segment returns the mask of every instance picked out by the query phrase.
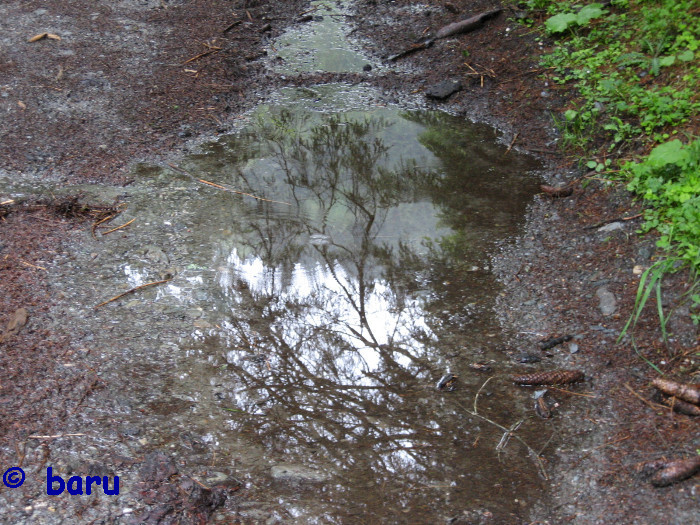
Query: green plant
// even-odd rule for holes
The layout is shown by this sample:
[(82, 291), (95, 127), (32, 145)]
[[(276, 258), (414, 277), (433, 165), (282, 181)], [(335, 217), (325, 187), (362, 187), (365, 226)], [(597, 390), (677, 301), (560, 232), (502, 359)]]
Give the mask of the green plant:
[(611, 159), (605, 159), (602, 163), (595, 160), (588, 161), (586, 165), (590, 169), (592, 169), (599, 173), (605, 169), (609, 169), (612, 163)]
[(576, 13), (570, 12), (557, 14), (547, 19), (545, 23), (547, 30), (550, 34), (563, 33), (575, 27), (580, 27), (585, 26), (593, 19), (603, 16), (607, 11), (604, 9), (603, 4), (595, 3), (583, 7)]
[[(688, 294), (695, 307), (700, 305), (700, 295), (695, 293), (699, 283), (697, 277), (700, 270), (700, 138), (687, 145), (676, 139), (655, 147), (644, 161), (637, 163), (627, 163), (624, 167), (630, 178), (628, 189), (636, 193), (652, 206), (645, 213), (645, 222), (640, 231), (644, 233), (653, 229), (661, 233), (656, 245), (672, 256), (667, 256), (653, 265), (642, 274), (632, 314), (619, 337), (623, 337), (630, 327), (634, 327), (651, 294), (655, 291), (659, 319), (663, 337), (667, 337), (666, 327), (668, 319), (662, 310), (661, 281), (665, 275), (676, 272), (683, 268), (689, 268), (695, 281)], [(693, 321), (698, 324), (698, 314), (693, 314)]]
[[(580, 163), (597, 172), (613, 172), (612, 167), (620, 167), (616, 156), (637, 158), (614, 171), (648, 207), (640, 234), (656, 232), (663, 257), (644, 273), (641, 280), (633, 313), (623, 332), (627, 333), (635, 324), (648, 300), (655, 296), (662, 334), (666, 336), (668, 313), (661, 308), (661, 283), (665, 275), (688, 269), (693, 283), (686, 297), (694, 304), (691, 314), (696, 323), (700, 314), (700, 155), (700, 145), (696, 139), (685, 145), (675, 137), (692, 137), (697, 131), (697, 117), (700, 107), (697, 86), (700, 82), (700, 68), (696, 59), (700, 45), (700, 21), (695, 0), (614, 0), (605, 8), (600, 4), (582, 5), (569, 1), (526, 0), (527, 7), (545, 10), (549, 16), (541, 29), (557, 42), (541, 60), (550, 82), (574, 87), (578, 95), (561, 117), (554, 118), (562, 138), (560, 142), (563, 148), (583, 154), (585, 160)], [(637, 156), (644, 149), (653, 150), (646, 158)], [(604, 15), (606, 23), (592, 23)]]

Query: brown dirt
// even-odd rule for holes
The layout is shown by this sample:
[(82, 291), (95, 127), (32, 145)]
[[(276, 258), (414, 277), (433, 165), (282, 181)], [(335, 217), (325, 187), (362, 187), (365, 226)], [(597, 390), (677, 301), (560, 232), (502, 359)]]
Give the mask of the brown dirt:
[[(634, 265), (647, 266), (653, 261), (653, 240), (635, 236), (636, 220), (624, 221), (625, 229), (604, 233), (590, 227), (607, 220), (636, 215), (640, 209), (621, 188), (591, 180), (584, 188), (571, 160), (558, 155), (551, 114), (561, 112), (571, 94), (547, 84), (537, 63), (538, 45), (529, 30), (511, 21), (507, 10), (477, 31), (437, 42), (430, 48), (397, 61), (395, 70), (377, 74), (341, 76), (344, 80), (373, 83), (396, 95), (421, 91), (444, 78), (459, 78), (465, 89), (434, 106), (500, 127), (510, 145), (540, 155), (550, 166), (548, 183), (574, 183), (574, 196), (556, 200), (538, 199), (529, 213), (527, 234), (514, 246), (504, 248), (507, 257), (495, 266), (508, 289), (500, 304), (504, 324), (511, 327), (514, 344), (529, 348), (542, 338), (565, 333), (579, 334), (579, 352), (570, 356), (566, 345), (547, 351), (544, 358), (586, 370), (590, 403), (580, 418), (580, 438), (590, 445), (584, 450), (559, 450), (551, 468), (553, 488), (534, 517), (552, 523), (680, 523), (697, 508), (698, 479), (661, 489), (652, 488), (636, 468), (650, 459), (691, 456), (699, 446), (697, 421), (648, 404), (654, 395), (649, 383), (657, 373), (636, 354), (629, 341), (614, 343), (632, 308), (639, 277), (632, 272)], [(125, 183), (134, 160), (170, 155), (184, 147), (189, 137), (226, 131), (233, 120), (269, 90), (290, 81), (267, 73), (261, 60), (264, 39), (279, 34), (305, 7), (304, 1), (157, 0), (89, 1), (34, 0), (5, 2), (0, 9), (0, 112), (0, 157), (4, 160), (0, 175), (37, 181)], [(29, 309), (30, 321), (18, 335), (0, 344), (0, 430), (2, 465), (22, 463), (21, 445), (33, 432), (54, 433), (100, 384), (93, 372), (81, 365), (85, 358), (48, 309), (62, 298), (53, 296), (46, 270), (61, 252), (72, 228), (89, 228), (90, 221), (64, 217), (55, 208), (5, 204), (0, 215), (0, 327), (20, 306)], [(355, 34), (375, 57), (393, 55), (423, 35), (455, 20), (499, 6), (494, 0), (434, 2), (359, 0)], [(698, 333), (682, 309), (671, 323), (672, 341), (663, 344), (651, 307), (635, 328), (637, 351), (675, 379), (698, 382)], [(664, 293), (670, 307), (677, 305), (686, 285), (682, 274), (668, 280)], [(615, 314), (602, 316), (595, 291), (604, 286), (617, 297)], [(310, 75), (294, 81), (309, 83), (335, 79), (334, 75)], [(62, 37), (29, 43), (29, 38), (46, 31)]]

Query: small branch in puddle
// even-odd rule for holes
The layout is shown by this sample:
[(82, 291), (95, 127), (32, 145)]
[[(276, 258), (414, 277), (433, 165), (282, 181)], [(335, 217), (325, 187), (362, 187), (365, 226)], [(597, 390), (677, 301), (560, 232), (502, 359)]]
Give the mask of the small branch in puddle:
[(286, 205), (291, 207), (291, 204), (283, 201), (279, 201), (260, 197), (244, 192), (236, 190), (231, 189), (221, 185), (207, 181), (203, 179), (196, 179), (200, 182), (223, 190), (242, 195), (251, 197), (255, 199), (267, 202), (272, 202)]
[(197, 178), (192, 174), (182, 168), (169, 163), (168, 166), (176, 171), (185, 175), (201, 183), (226, 191), (250, 197), (262, 201), (283, 204), (288, 206), (292, 206), (292, 204), (286, 202), (263, 198), (252, 194), (232, 189), (222, 185), (201, 179)]
[(129, 225), (135, 221), (135, 218), (134, 218), (124, 224), (102, 233), (103, 236), (121, 229), (124, 228)]
[(469, 414), (482, 420), (500, 429), (505, 433), (497, 447), (498, 454), (507, 443), (503, 444), (504, 439), (512, 437), (521, 443), (528, 451), (537, 465), (540, 474), (545, 481), (549, 479), (539, 454), (531, 447), (519, 436), (514, 433), (524, 420), (521, 420), (514, 425), (508, 428), (478, 413), (477, 408), (477, 399), (481, 391), (491, 378), (489, 378), (481, 387), (475, 396), (473, 410), (469, 410), (465, 406), (458, 402), (456, 403)]
[(152, 282), (137, 286), (123, 293), (111, 298), (108, 300), (101, 303), (93, 308), (97, 309), (103, 306), (120, 298), (144, 288), (168, 282), (172, 280), (172, 279), (168, 279)]

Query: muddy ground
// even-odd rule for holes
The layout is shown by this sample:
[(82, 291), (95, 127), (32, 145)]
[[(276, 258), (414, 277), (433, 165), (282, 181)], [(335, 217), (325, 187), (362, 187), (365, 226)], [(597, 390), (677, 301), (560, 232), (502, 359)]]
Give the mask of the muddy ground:
[[(635, 327), (637, 353), (629, 341), (615, 342), (631, 311), (639, 279), (638, 270), (654, 262), (654, 239), (636, 236), (639, 208), (620, 186), (610, 186), (576, 170), (576, 160), (557, 154), (557, 134), (551, 118), (568, 107), (570, 94), (548, 83), (536, 54), (551, 43), (538, 43), (530, 29), (517, 25), (507, 9), (471, 33), (438, 41), (432, 46), (389, 64), (384, 60), (444, 24), (501, 6), (495, 0), (435, 2), (360, 0), (350, 23), (375, 66), (363, 74), (329, 74), (290, 79), (269, 72), (264, 45), (309, 8), (305, 1), (155, 0), (87, 1), (5, 1), (0, 8), (0, 180), (24, 180), (29, 184), (129, 183), (129, 169), (137, 160), (167, 159), (189, 149), (196, 139), (230, 131), (238, 117), (280, 85), (341, 81), (377, 85), (397, 101), (445, 79), (458, 79), (464, 88), (445, 101), (426, 101), (427, 105), (497, 126), (508, 145), (539, 157), (548, 167), (547, 184), (572, 183), (573, 196), (552, 200), (540, 195), (530, 207), (525, 234), (515, 243), (505, 246), (493, 265), (506, 290), (499, 300), (499, 315), (511, 342), (508, 355), (536, 351), (539, 340), (562, 334), (576, 334), (575, 347), (568, 343), (540, 353), (546, 368), (578, 368), (586, 372), (587, 410), (576, 415), (578, 434), (587, 447), (558, 450), (547, 463), (551, 489), (532, 512), (532, 523), (690, 523), (696, 515), (700, 488), (697, 478), (664, 488), (654, 488), (637, 470), (647, 460), (692, 456), (699, 447), (697, 420), (659, 408), (649, 383), (657, 374), (639, 355), (646, 357), (671, 378), (698, 382), (698, 335), (681, 300), (686, 287), (682, 274), (669, 279), (664, 293), (668, 308), (678, 307), (670, 325), (670, 341), (663, 344), (651, 307)], [(49, 270), (75, 229), (89, 229), (103, 211), (29, 192), (0, 207), (0, 326), (4, 327), (20, 307), (28, 310), (29, 321), (0, 342), (0, 464), (38, 472), (51, 459), (52, 439), (31, 437), (60, 435), (65, 420), (84, 409), (94, 392), (110, 387), (96, 375), (84, 335), (66, 331), (49, 310), (64, 299), (50, 285)], [(159, 484), (174, 467), (157, 455), (133, 465), (143, 483), (141, 520), (149, 523), (206, 522), (224, 498), (244, 498), (245, 488), (231, 485), (209, 493), (183, 476), (170, 494)], [(32, 499), (28, 496), (2, 512), (32, 522)], [(43, 32), (60, 37), (28, 41)], [(10, 200), (0, 186), (0, 202)]]

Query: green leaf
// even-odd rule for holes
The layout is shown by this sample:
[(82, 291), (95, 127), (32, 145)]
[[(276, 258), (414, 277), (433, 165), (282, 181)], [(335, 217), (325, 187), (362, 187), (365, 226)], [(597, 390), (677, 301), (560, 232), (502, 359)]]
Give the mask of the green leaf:
[(571, 121), (575, 120), (578, 115), (578, 112), (574, 110), (567, 110), (564, 115), (567, 121)]
[(568, 13), (564, 14), (560, 14), (550, 17), (545, 23), (547, 30), (551, 33), (560, 33), (566, 31), (572, 25), (576, 23), (576, 16), (572, 13)]
[(596, 18), (601, 16), (606, 13), (602, 8), (602, 4), (596, 3), (584, 7), (579, 11), (575, 18), (576, 23), (582, 26), (587, 24), (591, 19)]
[(675, 63), (676, 57), (674, 56), (665, 56), (659, 58), (659, 62), (660, 66), (665, 67), (671, 66)]
[(650, 165), (657, 167), (663, 166), (667, 164), (680, 164), (687, 158), (687, 151), (684, 151), (682, 142), (677, 139), (673, 140), (655, 147), (651, 152), (647, 160)]
[(596, 161), (592, 160), (590, 161), (588, 161), (586, 165), (587, 165), (587, 167), (591, 169), (595, 169), (596, 168), (598, 164)]
[(684, 62), (688, 62), (693, 60), (695, 56), (693, 52), (694, 51), (687, 50), (678, 54), (677, 57), (680, 60)]

